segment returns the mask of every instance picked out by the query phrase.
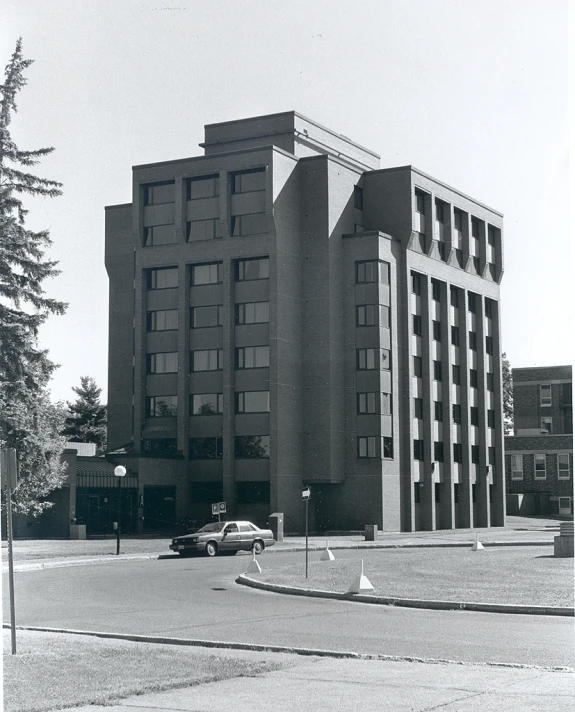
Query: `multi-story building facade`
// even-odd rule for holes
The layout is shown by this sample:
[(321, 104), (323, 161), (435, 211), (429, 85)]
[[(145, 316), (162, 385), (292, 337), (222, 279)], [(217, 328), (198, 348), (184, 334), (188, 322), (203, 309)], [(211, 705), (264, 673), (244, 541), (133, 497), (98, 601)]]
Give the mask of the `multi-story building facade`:
[(284, 512), (286, 531), (303, 530), (302, 486), (312, 486), (312, 530), (356, 529), (373, 522), (386, 531), (503, 525), (505, 512), (499, 290), (503, 270), (502, 215), (410, 166), (380, 170), (378, 155), (294, 112), (205, 126), (204, 156), (133, 167), (133, 203), (106, 208), (106, 264), (110, 280), (109, 445), (138, 478), (140, 518), (149, 510), (166, 519), (208, 519), (212, 502), (225, 501), (229, 512), (265, 522), (271, 512)]
[(514, 405), (514, 435), (505, 438), (505, 455), (508, 509), (510, 513), (573, 515), (573, 431), (572, 366), (533, 367), (512, 369)]

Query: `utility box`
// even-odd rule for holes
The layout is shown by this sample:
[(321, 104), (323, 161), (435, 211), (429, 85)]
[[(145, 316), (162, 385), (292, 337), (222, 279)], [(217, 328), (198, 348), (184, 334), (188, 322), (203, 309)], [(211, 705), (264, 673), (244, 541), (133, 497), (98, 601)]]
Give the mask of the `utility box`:
[(72, 524), (70, 526), (69, 538), (72, 540), (86, 540), (86, 525)]
[(554, 557), (562, 557), (574, 558), (574, 522), (572, 521), (560, 523), (560, 535), (554, 537)]
[(272, 513), (269, 517), (269, 526), (275, 538), (276, 542), (283, 542), (284, 538), (284, 517), (283, 513)]
[(365, 541), (376, 541), (378, 537), (378, 525), (365, 525)]

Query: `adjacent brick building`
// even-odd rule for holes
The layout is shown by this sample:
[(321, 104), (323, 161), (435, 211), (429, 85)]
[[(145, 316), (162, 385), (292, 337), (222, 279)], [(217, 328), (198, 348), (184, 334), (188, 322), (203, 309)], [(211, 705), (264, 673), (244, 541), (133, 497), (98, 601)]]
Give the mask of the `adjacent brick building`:
[(124, 463), (134, 477), (140, 531), (149, 529), (148, 511), (168, 526), (181, 519), (209, 520), (211, 502), (226, 501), (228, 513), (265, 522), (271, 512), (284, 512), (286, 531), (303, 530), (302, 487), (312, 487), (312, 530), (357, 529), (369, 522), (390, 531), (504, 525), (505, 508), (499, 290), (503, 269), (502, 215), (410, 166), (381, 170), (377, 154), (294, 112), (206, 125), (202, 156), (133, 167), (133, 203), (106, 208), (106, 265), (110, 280), (108, 441), (115, 461)]
[(520, 368), (512, 370), (514, 401), (514, 435), (505, 438), (505, 453), (507, 489), (507, 504), (509, 513), (573, 515), (573, 439), (572, 366), (557, 366), (537, 368)]

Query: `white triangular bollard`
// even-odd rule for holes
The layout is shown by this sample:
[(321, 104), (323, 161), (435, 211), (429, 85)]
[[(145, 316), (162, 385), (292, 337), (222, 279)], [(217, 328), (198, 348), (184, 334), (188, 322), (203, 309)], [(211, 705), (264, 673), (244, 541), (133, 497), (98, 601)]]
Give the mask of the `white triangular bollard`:
[(475, 543), (471, 546), (471, 551), (477, 551), (484, 550), (484, 547), (481, 542), (478, 541), (478, 536), (476, 532), (476, 536)]
[(325, 549), (320, 556), (320, 560), (325, 561), (331, 561), (335, 560), (335, 558), (332, 552), (330, 551), (329, 547), (329, 543), (330, 542), (326, 541), (326, 547)]
[(262, 570), (257, 560), (256, 561), (256, 556), (255, 551), (254, 551), (252, 560), (251, 561), (246, 571), (246, 573), (261, 573)]
[(361, 575), (356, 578), (348, 590), (348, 593), (373, 593), (375, 589), (373, 587), (371, 583), (364, 574), (363, 567), (363, 559), (361, 565)]

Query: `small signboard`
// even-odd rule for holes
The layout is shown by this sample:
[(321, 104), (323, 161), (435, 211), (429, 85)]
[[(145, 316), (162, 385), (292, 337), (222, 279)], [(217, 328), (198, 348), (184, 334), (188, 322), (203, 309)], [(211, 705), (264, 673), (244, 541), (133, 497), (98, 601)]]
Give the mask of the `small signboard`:
[(217, 515), (226, 513), (226, 503), (224, 502), (220, 502), (216, 503), (212, 503), (211, 507), (212, 511), (212, 515), (217, 516)]
[(303, 500), (307, 500), (310, 499), (311, 495), (311, 490), (308, 486), (306, 489), (302, 490), (302, 498)]
[(226, 503), (224, 502), (220, 502), (219, 505), (219, 512), (222, 513), (226, 513)]

